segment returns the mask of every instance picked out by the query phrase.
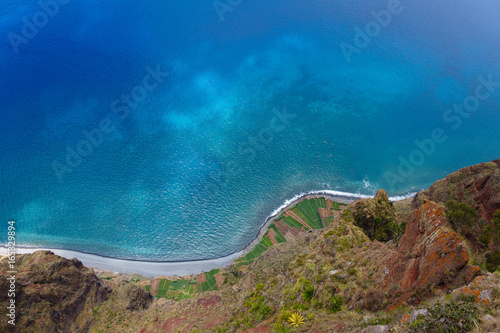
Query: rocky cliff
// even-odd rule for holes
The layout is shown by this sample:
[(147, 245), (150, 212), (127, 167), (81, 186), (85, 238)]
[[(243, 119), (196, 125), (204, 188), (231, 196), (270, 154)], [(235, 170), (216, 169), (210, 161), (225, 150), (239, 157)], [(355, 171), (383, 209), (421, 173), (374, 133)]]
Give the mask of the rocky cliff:
[(465, 202), (477, 210), (478, 214), (478, 219), (483, 219), (487, 221), (491, 221), (494, 213), (500, 210), (500, 158), (491, 162), (483, 163), (464, 168), (449, 175), (442, 179), (435, 182), (431, 187), (424, 191), (419, 192), (412, 201), (412, 208), (416, 209), (422, 205), (426, 199), (431, 200), (444, 205), (450, 200), (455, 200), (461, 202)]
[(17, 323), (15, 327), (7, 323), (6, 308), (9, 301), (8, 295), (9, 283), (6, 279), (8, 268), (6, 260), (0, 261), (0, 315), (0, 332), (23, 332), (44, 333), (67, 332), (87, 332), (93, 323), (94, 315), (94, 309), (108, 299), (112, 289), (105, 285), (102, 280), (98, 279), (92, 270), (83, 266), (81, 262), (75, 259), (71, 260), (59, 257), (48, 251), (38, 251), (33, 254), (18, 256), (16, 262), (16, 293)]

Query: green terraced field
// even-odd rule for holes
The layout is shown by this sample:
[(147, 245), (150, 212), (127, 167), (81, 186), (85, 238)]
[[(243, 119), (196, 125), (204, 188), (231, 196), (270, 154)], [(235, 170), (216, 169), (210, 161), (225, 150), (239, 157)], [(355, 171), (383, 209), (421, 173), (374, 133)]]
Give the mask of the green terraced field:
[(176, 290), (182, 290), (187, 288), (189, 284), (189, 281), (187, 280), (181, 280), (177, 281), (172, 281), (169, 286), (169, 289)]
[(242, 265), (247, 265), (253, 262), (253, 261), (270, 247), (273, 245), (269, 238), (266, 236), (259, 241), (259, 243), (254, 246), (251, 251), (242, 257), (236, 260), (237, 264), (237, 268), (238, 267)]
[(287, 216), (283, 218), (284, 223), (285, 223), (289, 226), (293, 228), (294, 227), (298, 228), (298, 229), (302, 228), (302, 224), (293, 218), (289, 216)]
[(272, 227), (277, 236), (275, 236), (276, 241), (279, 243), (283, 243), (287, 242), (283, 235), (281, 234), (275, 226), (273, 223), (270, 227), (271, 229)]
[(325, 209), (327, 208), (326, 199), (322, 197), (320, 198), (316, 198), (316, 203), (318, 208), (325, 208)]
[(318, 210), (315, 199), (307, 199), (297, 204), (296, 208), (293, 211), (300, 217), (309, 225), (310, 225), (312, 229), (319, 229), (323, 228), (323, 227)]

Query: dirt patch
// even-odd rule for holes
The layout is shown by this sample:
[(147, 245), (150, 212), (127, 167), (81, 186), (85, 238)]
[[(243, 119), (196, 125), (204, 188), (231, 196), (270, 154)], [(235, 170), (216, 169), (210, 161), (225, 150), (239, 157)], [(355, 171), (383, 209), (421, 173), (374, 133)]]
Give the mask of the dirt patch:
[(162, 328), (165, 332), (173, 332), (173, 330), (177, 328), (187, 321), (187, 319), (186, 318), (172, 317), (163, 323)]
[(206, 278), (205, 273), (202, 273), (198, 275), (197, 278), (197, 283), (200, 284), (204, 282), (206, 282)]
[(275, 238), (277, 235), (275, 231), (273, 230), (275, 229), (270, 228), (268, 234), (269, 238), (273, 245), (279, 244), (278, 243)]
[(221, 301), (221, 297), (219, 296), (214, 295), (207, 298), (202, 298), (197, 300), (197, 305), (200, 305), (204, 307), (210, 307), (215, 305)]

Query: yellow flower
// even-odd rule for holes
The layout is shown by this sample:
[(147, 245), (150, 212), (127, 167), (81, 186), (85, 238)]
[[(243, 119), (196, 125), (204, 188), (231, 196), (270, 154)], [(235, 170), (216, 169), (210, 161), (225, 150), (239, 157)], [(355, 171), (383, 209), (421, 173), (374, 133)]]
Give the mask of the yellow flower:
[(292, 313), (289, 317), (288, 320), (290, 324), (290, 326), (295, 327), (297, 327), (304, 323), (304, 317), (297, 312), (294, 312), (296, 313)]

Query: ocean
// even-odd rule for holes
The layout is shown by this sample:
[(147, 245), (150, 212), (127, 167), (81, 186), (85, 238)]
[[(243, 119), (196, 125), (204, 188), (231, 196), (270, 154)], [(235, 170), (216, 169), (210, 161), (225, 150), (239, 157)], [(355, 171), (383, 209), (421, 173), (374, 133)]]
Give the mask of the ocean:
[(334, 191), (356, 195), (372, 195), (382, 187), (393, 197), (404, 196), (428, 187), (435, 181), (460, 168), (500, 157), (500, 3), (495, 0), (471, 1), (323, 0), (256, 1), (240, 0), (134, 1), (56, 0), (3, 0), (0, 6), (0, 222), (0, 243), (6, 243), (8, 220), (16, 220), (16, 245), (69, 249), (118, 258), (155, 261), (177, 261), (218, 258), (241, 250), (256, 236), (261, 225), (275, 209), (301, 192)]

